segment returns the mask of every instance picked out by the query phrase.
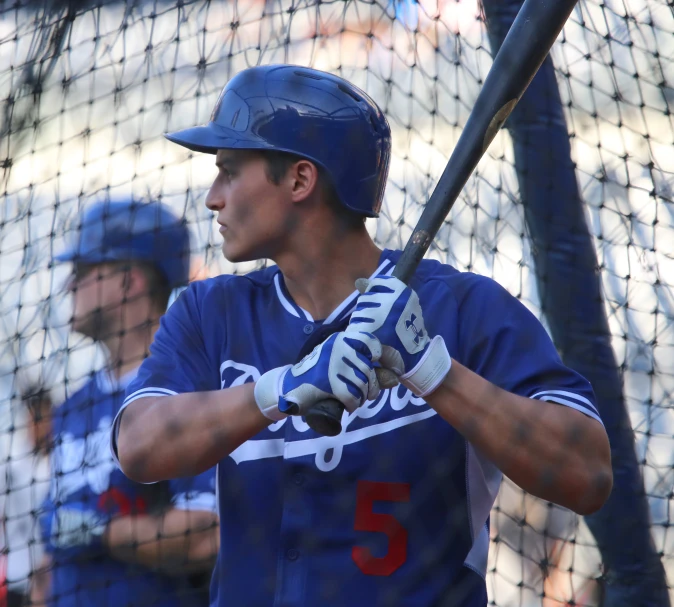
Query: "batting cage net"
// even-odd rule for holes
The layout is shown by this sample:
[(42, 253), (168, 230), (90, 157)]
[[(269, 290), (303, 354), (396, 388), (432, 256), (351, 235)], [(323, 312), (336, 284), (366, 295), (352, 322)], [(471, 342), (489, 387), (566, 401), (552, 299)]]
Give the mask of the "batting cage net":
[[(213, 156), (191, 152), (167, 141), (162, 134), (207, 122), (223, 84), (247, 66), (283, 63), (309, 66), (342, 76), (367, 92), (383, 108), (392, 129), (393, 152), (382, 214), (366, 224), (380, 247), (403, 248), (455, 145), (496, 53), (520, 5), (516, 0), (390, 0), (275, 0), (86, 2), (54, 0), (50, 3), (4, 2), (0, 11), (0, 166), (0, 396), (4, 596), (31, 595), (37, 605), (49, 587), (63, 598), (79, 589), (50, 582), (52, 555), (44, 539), (55, 533), (48, 508), (59, 510), (69, 493), (85, 491), (89, 498), (92, 530), (103, 510), (119, 516), (175, 510), (212, 513), (214, 485), (193, 491), (170, 485), (126, 491), (107, 447), (112, 411), (99, 418), (87, 411), (114, 392), (116, 379), (106, 374), (107, 349), (72, 326), (71, 264), (56, 259), (82, 227), (82, 212), (98, 201), (161, 201), (187, 222), (191, 238), (190, 280), (254, 270), (265, 262), (229, 265), (223, 257), (217, 223), (203, 201), (216, 173)], [(531, 87), (470, 178), (426, 256), (495, 279), (545, 323), (566, 363), (591, 379), (611, 442), (615, 478), (613, 495), (601, 512), (584, 518), (528, 495), (504, 479), (491, 517), (487, 584), (491, 604), (503, 607), (667, 604), (666, 576), (674, 565), (671, 507), (674, 494), (674, 419), (671, 408), (674, 383), (674, 121), (674, 17), (669, 0), (580, 0)], [(160, 599), (125, 595), (120, 567), (159, 568), (149, 552), (132, 556), (122, 551), (86, 559), (87, 575), (114, 590), (120, 583), (128, 604), (162, 604)], [(171, 580), (185, 575), (188, 604), (203, 604), (217, 541), (200, 519), (212, 549), (200, 567), (174, 560)], [(265, 539), (250, 528), (248, 536), (264, 550)], [(127, 545), (140, 552), (149, 546), (140, 539)], [(74, 550), (74, 540), (56, 543), (61, 550)], [(428, 530), (429, 550), (439, 531)]]

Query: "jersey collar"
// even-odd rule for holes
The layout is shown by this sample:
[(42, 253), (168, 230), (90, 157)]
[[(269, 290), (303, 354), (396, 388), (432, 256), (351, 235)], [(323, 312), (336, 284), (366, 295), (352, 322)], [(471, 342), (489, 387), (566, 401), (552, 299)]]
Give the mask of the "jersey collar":
[[(291, 315), (302, 320), (319, 324), (331, 324), (342, 320), (351, 315), (355, 307), (357, 298), (359, 294), (355, 289), (326, 319), (317, 321), (313, 319), (312, 315), (294, 302), (285, 285), (281, 271), (277, 270), (273, 280), (279, 302), (286, 311)], [(394, 268), (394, 262), (390, 259), (391, 251), (385, 250), (381, 253), (379, 265), (375, 271), (369, 278), (373, 278), (378, 275), (390, 275)]]
[(136, 376), (138, 372), (138, 367), (128, 372), (120, 378), (118, 379), (107, 369), (100, 370), (96, 375), (96, 383), (99, 390), (103, 393), (108, 394), (112, 394), (126, 389), (126, 388)]

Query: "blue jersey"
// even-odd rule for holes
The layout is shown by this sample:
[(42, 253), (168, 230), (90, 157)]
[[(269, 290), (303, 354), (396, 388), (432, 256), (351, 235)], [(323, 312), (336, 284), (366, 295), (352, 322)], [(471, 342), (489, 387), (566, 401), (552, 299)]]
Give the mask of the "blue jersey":
[[(109, 441), (111, 424), (122, 404), (125, 386), (119, 385), (104, 372), (99, 372), (86, 385), (53, 411), (54, 450), (52, 456), (52, 476), (48, 508), (68, 507), (114, 515), (157, 513), (169, 507), (193, 510), (215, 510), (214, 471), (207, 472), (197, 477), (152, 485), (143, 485), (127, 479), (118, 468), (110, 452)], [(86, 605), (101, 607), (150, 605), (168, 607), (207, 604), (194, 602), (195, 590), (188, 578), (162, 576), (147, 569), (115, 560), (100, 549), (69, 549), (51, 549), (52, 565), (50, 607), (72, 607)]]
[[(285, 607), (325, 605), (380, 605), (484, 607), (487, 601), (485, 578), (489, 540), (488, 519), (501, 479), (500, 472), (421, 399), (400, 385), (343, 418), (340, 436), (319, 437), (297, 416), (274, 423), (218, 463), (218, 480), (221, 547), (211, 589), (211, 606), (246, 605)], [(126, 404), (144, 397), (222, 389), (257, 380), (263, 372), (298, 360), (308, 341), (343, 327), (355, 305), (355, 292), (326, 319), (319, 322), (294, 303), (276, 266), (244, 276), (223, 276), (193, 284), (182, 294), (163, 319), (150, 353), (127, 391)], [(571, 407), (598, 420), (592, 388), (586, 380), (563, 365), (544, 328), (523, 305), (492, 280), (425, 259), (411, 284), (419, 295), (429, 335), (442, 334), (453, 358), (502, 388), (527, 397)], [(401, 252), (383, 251), (377, 273), (390, 273)]]

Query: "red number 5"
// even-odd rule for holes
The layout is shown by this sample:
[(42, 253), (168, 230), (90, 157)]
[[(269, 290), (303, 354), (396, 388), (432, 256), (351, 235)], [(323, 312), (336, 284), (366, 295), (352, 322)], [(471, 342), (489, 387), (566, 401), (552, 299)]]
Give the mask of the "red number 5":
[(380, 532), (386, 534), (389, 540), (388, 551), (383, 557), (374, 557), (369, 548), (355, 545), (352, 549), (352, 558), (361, 571), (367, 575), (386, 576), (390, 575), (400, 567), (407, 559), (407, 531), (393, 515), (373, 512), (374, 501), (409, 502), (410, 498), (410, 485), (406, 483), (395, 483), (364, 481), (359, 481), (357, 487), (357, 500), (354, 529), (360, 531)]

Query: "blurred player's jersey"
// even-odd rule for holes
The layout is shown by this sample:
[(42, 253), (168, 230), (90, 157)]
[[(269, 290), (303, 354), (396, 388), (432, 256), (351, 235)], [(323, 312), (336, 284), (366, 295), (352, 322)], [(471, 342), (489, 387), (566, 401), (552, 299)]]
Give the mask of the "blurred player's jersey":
[[(125, 387), (131, 376), (120, 386), (106, 372), (99, 372), (92, 380), (54, 411), (53, 419), (54, 445), (49, 507), (64, 507), (122, 515), (129, 514), (157, 513), (168, 507), (215, 511), (214, 471), (209, 471), (197, 477), (152, 485), (138, 484), (125, 477), (117, 467), (108, 447), (111, 424), (122, 403)], [(207, 599), (195, 600), (195, 590), (187, 577), (160, 575), (140, 566), (128, 564), (115, 560), (102, 550), (51, 550), (53, 563), (50, 607), (72, 607), (86, 605), (101, 607), (154, 605), (163, 607), (207, 605)]]
[[(342, 419), (343, 434), (333, 438), (317, 436), (300, 417), (279, 421), (239, 447), (217, 467), (222, 544), (211, 590), (211, 604), (291, 607), (325, 605), (382, 606), (386, 605), (474, 607), (487, 605), (485, 578), (489, 540), (488, 518), (502, 474), (420, 398), (401, 387), (382, 392), (378, 398)], [(224, 276), (196, 283), (181, 295), (163, 320), (148, 358), (127, 391), (126, 404), (140, 398), (228, 388), (257, 380), (264, 371), (297, 361), (304, 350), (345, 325), (357, 299), (355, 292), (324, 321), (316, 321), (293, 301), (276, 266), (244, 276)], [(571, 407), (598, 420), (591, 386), (581, 376), (564, 367), (544, 328), (527, 309), (494, 281), (429, 260), (423, 261), (411, 285), (419, 294), (429, 334), (442, 334), (453, 358), (504, 389), (529, 397)], [(400, 252), (383, 251), (377, 273), (390, 274)]]

